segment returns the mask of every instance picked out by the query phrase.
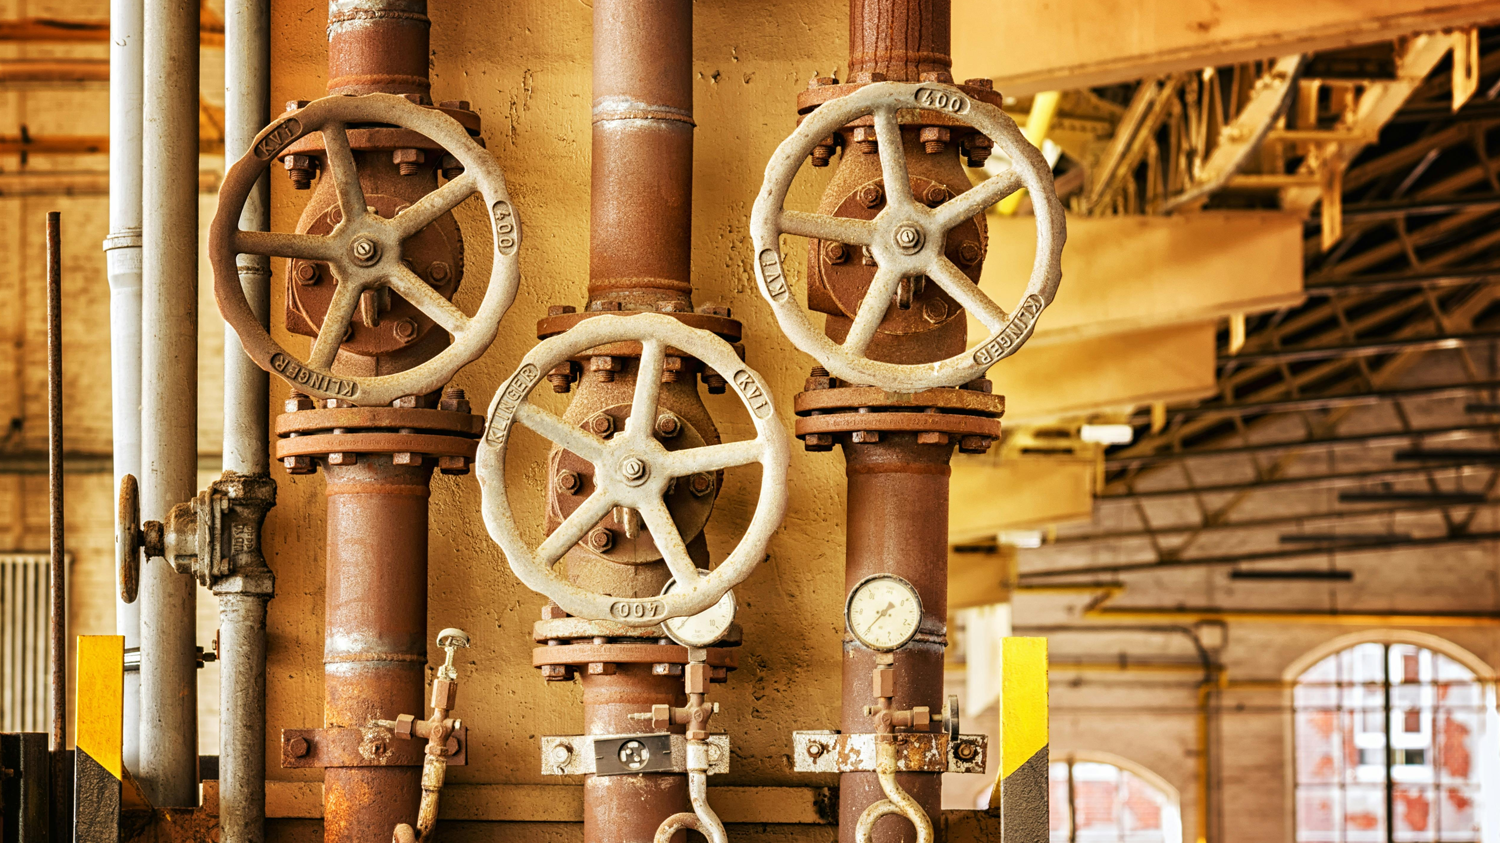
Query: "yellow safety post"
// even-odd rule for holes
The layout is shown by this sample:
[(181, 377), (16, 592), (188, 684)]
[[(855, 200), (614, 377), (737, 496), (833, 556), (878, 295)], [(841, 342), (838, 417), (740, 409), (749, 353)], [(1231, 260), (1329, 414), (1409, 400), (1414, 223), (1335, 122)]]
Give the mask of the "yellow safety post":
[(1047, 639), (1039, 637), (1008, 637), (1003, 640), (1002, 653), (1001, 733), (1002, 763), (995, 791), (1000, 795), (1004, 843), (1046, 843), (1049, 838), (1049, 752)]
[(117, 843), (120, 839), (120, 819), (124, 772), (123, 761), (124, 636), (78, 636), (77, 659), (75, 746), (75, 843)]

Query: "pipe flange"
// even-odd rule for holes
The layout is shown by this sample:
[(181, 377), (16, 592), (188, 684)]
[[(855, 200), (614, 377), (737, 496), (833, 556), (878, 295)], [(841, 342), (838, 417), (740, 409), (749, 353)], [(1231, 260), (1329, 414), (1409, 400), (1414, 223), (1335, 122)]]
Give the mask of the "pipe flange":
[[(210, 253), (220, 314), (235, 330), (247, 354), (264, 369), (277, 374), (302, 393), (367, 406), (387, 405), (404, 396), (428, 394), (443, 386), (458, 369), (484, 352), (496, 336), (499, 321), (514, 299), (519, 281), (520, 227), (498, 164), (452, 117), (393, 95), (370, 94), (362, 96), (330, 96), (283, 115), (255, 137), (250, 152), (226, 172), (210, 234)], [(441, 144), (463, 167), (463, 173), (389, 220), (368, 211), (349, 141), (348, 126), (363, 123), (392, 124), (417, 131)], [(254, 184), (294, 140), (321, 131), (343, 218), (328, 236), (239, 230), (240, 214)], [(296, 358), (271, 337), (254, 314), (241, 286), (235, 261), (241, 253), (326, 262), (339, 285), (306, 361)], [(335, 374), (331, 368), (365, 291), (393, 290), (451, 334), (453, 343), (435, 357), (405, 371), (387, 375), (361, 376)], [(493, 244), (491, 276), (475, 314), (466, 314), (402, 262), (402, 243), (476, 193), (483, 196)]]
[[(819, 107), (780, 145), (767, 166), (764, 181), (752, 211), (751, 226), (757, 283), (789, 339), (839, 379), (904, 392), (957, 385), (979, 378), (993, 363), (1017, 351), (1034, 330), (1039, 315), (1051, 302), (1061, 278), (1060, 258), (1066, 226), (1049, 165), (1002, 110), (973, 98), (949, 84), (874, 83)], [(1009, 314), (983, 293), (944, 253), (948, 232), (1023, 187), (1029, 190), (1037, 216), (1038, 244), (1030, 280), (1016, 310)], [(845, 125), (867, 115), (873, 115), (886, 191), (886, 206), (872, 222), (789, 210), (784, 207), (793, 179), (814, 148)], [(1012, 161), (1012, 168), (931, 209), (911, 195), (899, 114), (935, 112), (958, 117), (993, 140)], [(868, 359), (866, 351), (904, 279), (924, 275), (984, 324), (990, 333), (977, 348), (934, 363), (900, 364)], [(785, 276), (780, 248), (782, 233), (868, 248), (878, 267), (841, 344), (826, 336), (796, 299)]]
[(1003, 416), (1005, 405), (1005, 397), (971, 389), (936, 388), (914, 393), (891, 392), (878, 387), (854, 386), (807, 390), (798, 394), (794, 400), (794, 412), (800, 416), (832, 412), (851, 411), (863, 408), (904, 412), (935, 412), (943, 414), (963, 414), (995, 418)]
[[(731, 343), (737, 343), (742, 337), (742, 322), (728, 316), (727, 308), (715, 308), (724, 310), (724, 315), (708, 312), (706, 307), (694, 312), (672, 311), (659, 311), (691, 328), (708, 331)], [(546, 339), (569, 330), (587, 319), (603, 316), (627, 314), (631, 311), (621, 310), (595, 310), (580, 312), (572, 311), (553, 314), (538, 320), (537, 335), (539, 339)], [(638, 346), (635, 353), (627, 356), (639, 356)]]
[[(581, 667), (591, 665), (639, 664), (666, 665), (686, 665), (690, 663), (689, 648), (674, 644), (602, 643), (585, 642), (542, 646), (533, 649), (533, 667), (541, 668), (551, 666)], [(738, 659), (735, 650), (715, 646), (706, 650), (707, 655), (706, 664), (710, 667), (715, 681), (721, 681), (727, 671), (737, 669)]]
[(140, 560), (144, 538), (140, 517), (138, 482), (134, 476), (127, 474), (122, 477), (118, 496), (115, 541), (117, 581), (120, 600), (127, 604), (134, 604), (138, 595), (140, 568)]
[[(568, 615), (652, 627), (667, 619), (694, 615), (715, 604), (729, 589), (743, 581), (765, 557), (765, 548), (785, 513), (788, 442), (760, 376), (743, 364), (731, 346), (709, 333), (694, 330), (663, 314), (643, 313), (585, 320), (572, 330), (536, 345), (494, 397), (477, 459), (485, 523), (524, 585), (550, 598)], [(587, 350), (625, 341), (641, 343), (642, 353), (630, 418), (651, 420), (646, 424), (631, 424), (607, 441), (529, 402), (528, 397), (551, 369)], [(594, 488), (587, 498), (534, 550), (522, 536), (509, 501), (505, 474), (509, 437), (517, 422), (594, 465)], [(664, 360), (672, 352), (698, 359), (727, 378), (748, 411), (756, 432), (756, 439), (669, 452), (654, 436)], [(617, 506), (629, 507), (639, 513), (680, 588), (667, 595), (635, 598), (611, 596), (574, 585), (553, 566)], [(707, 576), (701, 575), (662, 496), (675, 479), (749, 464), (761, 464), (760, 494), (753, 518), (733, 551)]]
[[(558, 642), (579, 639), (630, 639), (656, 642), (667, 640), (668, 636), (662, 626), (635, 627), (612, 621), (595, 621), (582, 618), (564, 617), (539, 620), (533, 626), (533, 638), (538, 643)], [(737, 623), (732, 623), (726, 634), (715, 643), (716, 647), (738, 647), (742, 641), (742, 627)]]

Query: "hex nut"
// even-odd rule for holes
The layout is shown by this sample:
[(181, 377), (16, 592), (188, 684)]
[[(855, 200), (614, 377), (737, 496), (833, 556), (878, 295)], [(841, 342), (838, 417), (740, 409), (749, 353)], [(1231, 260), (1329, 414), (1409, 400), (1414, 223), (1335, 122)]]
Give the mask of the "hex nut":
[(712, 303), (707, 303), (697, 307), (696, 312), (702, 315), (709, 315), (727, 318), (731, 318), (731, 310), (729, 306)]
[(554, 488), (558, 494), (576, 495), (582, 486), (581, 477), (574, 471), (563, 469), (557, 475), (554, 480)]
[(569, 305), (551, 305), (548, 309), (548, 316), (553, 317), (563, 315), (576, 313), (576, 307)]
[(880, 184), (867, 184), (860, 188), (857, 195), (860, 202), (866, 208), (873, 209), (879, 206), (884, 202), (885, 196), (883, 188)]
[(848, 249), (845, 244), (838, 242), (829, 242), (825, 244), (823, 251), (825, 257), (831, 264), (843, 264), (848, 258)]
[(727, 386), (727, 381), (719, 374), (710, 370), (705, 370), (702, 375), (702, 381), (706, 389), (709, 394), (724, 394)]
[(589, 370), (598, 374), (600, 382), (608, 383), (613, 381), (616, 372), (620, 371), (623, 367), (619, 359), (608, 355), (602, 355), (589, 358)]
[(428, 272), (429, 277), (434, 284), (440, 284), (446, 282), (451, 274), (451, 269), (447, 263), (443, 261), (434, 261), (429, 265)]
[(541, 668), (543, 678), (548, 681), (566, 681), (572, 679), (572, 668), (566, 665), (543, 665)]
[(395, 338), (404, 343), (410, 342), (416, 338), (419, 328), (414, 319), (406, 318), (394, 321), (392, 330)]
[(328, 454), (327, 459), (329, 465), (346, 466), (356, 465), (357, 457), (355, 453), (347, 452), (336, 452)]
[(963, 86), (972, 87), (988, 90), (994, 90), (994, 83), (992, 79), (988, 78), (970, 78), (963, 81)]
[(471, 413), (471, 405), (466, 396), (465, 391), (461, 388), (451, 386), (444, 389), (437, 408), (442, 411), (464, 413)]
[(438, 456), (438, 468), (441, 473), (450, 476), (467, 474), (469, 469), (469, 459), (465, 456), (457, 455)]
[(310, 457), (305, 455), (289, 456), (283, 458), (283, 465), (287, 472), (292, 475), (304, 475), (314, 473), (315, 468)]
[(853, 443), (860, 444), (872, 444), (880, 442), (881, 434), (877, 431), (855, 431), (850, 434), (850, 438)]
[(555, 603), (550, 602), (542, 607), (541, 616), (542, 620), (554, 620), (568, 617), (570, 616)]
[(288, 754), (294, 758), (302, 758), (307, 756), (310, 750), (310, 746), (308, 741), (303, 737), (299, 736), (291, 739), (287, 744)]
[(944, 203), (951, 196), (950, 192), (946, 186), (939, 184), (932, 184), (927, 187), (923, 193), (922, 199), (923, 203), (930, 207), (936, 207)]
[(830, 434), (820, 433), (807, 434), (803, 438), (803, 443), (806, 451), (815, 452), (831, 451), (834, 445), (833, 436)]
[(978, 263), (983, 256), (983, 251), (979, 243), (972, 241), (965, 241), (960, 245), (959, 252), (959, 258), (961, 263), (968, 266), (972, 266)]
[(613, 545), (613, 534), (608, 528), (598, 527), (589, 533), (587, 538), (588, 546), (597, 553), (605, 553), (609, 551)]
[(672, 438), (677, 436), (682, 430), (682, 423), (674, 414), (668, 413), (664, 413), (658, 416), (656, 423), (656, 431), (658, 435), (664, 438)]
[(417, 175), (421, 164), (425, 162), (425, 154), (422, 150), (411, 148), (398, 148), (392, 154), (392, 162), (397, 165), (400, 175), (405, 176)]
[(608, 437), (614, 432), (614, 421), (612, 417), (605, 413), (599, 413), (588, 421), (588, 429), (596, 435), (602, 437)]
[(612, 663), (588, 663), (587, 670), (588, 675), (614, 675), (616, 672), (616, 665)]
[(945, 150), (951, 138), (951, 130), (947, 127), (930, 126), (922, 129), (919, 134), (919, 141), (923, 144), (926, 154), (938, 154)]
[(987, 452), (993, 443), (993, 439), (990, 437), (977, 435), (966, 435), (961, 437), (959, 444), (959, 449), (960, 453), (971, 454), (982, 454)]
[(315, 408), (315, 404), (311, 398), (305, 394), (293, 390), (288, 397), (284, 405), (286, 413), (295, 412), (305, 410), (311, 410)]
[(300, 285), (307, 286), (313, 285), (318, 282), (320, 273), (319, 266), (315, 263), (298, 261), (294, 274), (297, 281)]
[(422, 455), (411, 452), (397, 452), (392, 455), (392, 461), (393, 465), (404, 466), (419, 466), (423, 464), (424, 459)]
[(565, 394), (570, 392), (573, 382), (577, 379), (576, 364), (568, 360), (553, 369), (546, 376), (554, 392), (558, 394)]
[(693, 474), (690, 481), (690, 491), (694, 496), (699, 497), (706, 495), (714, 489), (714, 480), (708, 473), (704, 472)]
[(283, 162), (289, 178), (295, 190), (305, 190), (310, 189), (311, 183), (317, 172), (317, 160), (313, 156), (293, 154), (284, 157)]
[(411, 714), (401, 714), (396, 718), (394, 732), (397, 737), (405, 739), (412, 739), (414, 732), (415, 716)]

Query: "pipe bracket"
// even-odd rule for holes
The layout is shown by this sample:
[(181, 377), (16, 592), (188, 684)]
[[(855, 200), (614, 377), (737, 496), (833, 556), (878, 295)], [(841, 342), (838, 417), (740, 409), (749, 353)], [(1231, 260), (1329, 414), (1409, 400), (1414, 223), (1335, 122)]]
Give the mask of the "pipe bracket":
[[(959, 735), (951, 739), (945, 733), (898, 733), (890, 737), (896, 742), (897, 772), (929, 772), (984, 773), (986, 764), (987, 752), (987, 735)], [(842, 734), (825, 731), (799, 731), (793, 733), (794, 751), (794, 769), (799, 772), (837, 773), (875, 771), (877, 766), (877, 747), (879, 736), (873, 733)]]
[[(424, 742), (398, 739), (392, 730), (378, 725), (366, 728), (286, 729), (281, 732), (281, 765), (283, 769), (423, 766), (426, 747)], [(448, 741), (448, 766), (464, 766), (467, 762), (467, 729), (460, 724)]]
[[(688, 739), (680, 734), (659, 734), (548, 736), (541, 737), (541, 771), (543, 775), (594, 775), (605, 776), (650, 773), (686, 773)], [(710, 735), (707, 741), (708, 775), (729, 773), (730, 742), (727, 734)]]

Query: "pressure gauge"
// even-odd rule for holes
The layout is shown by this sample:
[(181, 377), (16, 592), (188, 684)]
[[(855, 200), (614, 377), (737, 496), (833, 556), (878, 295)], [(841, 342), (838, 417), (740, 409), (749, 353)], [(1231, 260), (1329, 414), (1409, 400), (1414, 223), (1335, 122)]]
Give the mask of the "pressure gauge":
[(873, 650), (889, 652), (899, 649), (911, 640), (918, 630), (922, 616), (922, 604), (918, 594), (910, 582), (898, 576), (889, 574), (876, 574), (863, 579), (852, 588), (846, 603), (846, 628), (858, 642)]
[[(721, 640), (731, 627), (737, 610), (736, 602), (732, 591), (726, 591), (718, 601), (707, 609), (695, 615), (668, 619), (661, 624), (670, 638), (682, 646), (693, 648), (705, 648)], [(662, 592), (663, 597), (672, 592), (677, 584), (675, 578), (667, 583)], [(708, 576), (710, 571), (699, 569), (701, 575)]]

